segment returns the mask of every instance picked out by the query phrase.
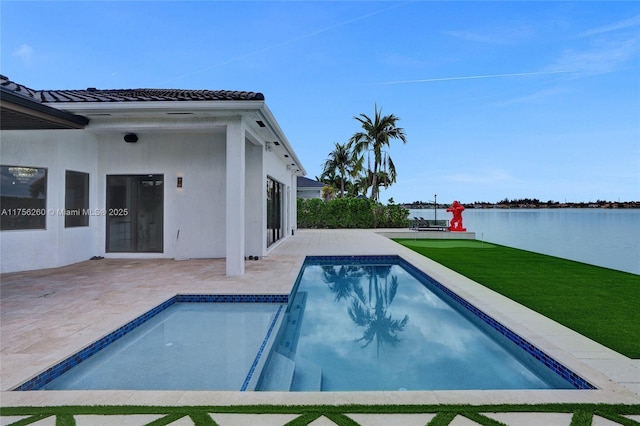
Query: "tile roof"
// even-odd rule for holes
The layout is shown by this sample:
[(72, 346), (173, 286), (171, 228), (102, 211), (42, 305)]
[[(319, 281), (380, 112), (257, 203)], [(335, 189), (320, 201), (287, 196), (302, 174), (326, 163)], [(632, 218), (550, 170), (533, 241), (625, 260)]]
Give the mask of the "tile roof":
[(25, 86), (14, 82), (9, 80), (6, 76), (0, 74), (0, 88), (4, 91), (30, 99), (36, 101), (36, 91)]
[(317, 188), (321, 188), (327, 184), (320, 182), (305, 177), (299, 176), (297, 178), (297, 187), (300, 188), (312, 188), (310, 187)]
[(75, 129), (84, 127), (89, 121), (86, 117), (81, 116), (46, 105), (37, 99), (37, 92), (25, 86), (10, 81), (5, 77), (0, 75), (0, 97), (2, 101), (0, 105), (0, 130), (46, 129)]
[(261, 101), (265, 99), (263, 94), (258, 92), (222, 90), (195, 90), (173, 89), (125, 89), (103, 90), (92, 88), (84, 90), (35, 90), (9, 80), (6, 76), (0, 75), (0, 87), (4, 90), (20, 95), (40, 103), (75, 102), (111, 102), (154, 101), (203, 101), (230, 100), (243, 101), (256, 100)]

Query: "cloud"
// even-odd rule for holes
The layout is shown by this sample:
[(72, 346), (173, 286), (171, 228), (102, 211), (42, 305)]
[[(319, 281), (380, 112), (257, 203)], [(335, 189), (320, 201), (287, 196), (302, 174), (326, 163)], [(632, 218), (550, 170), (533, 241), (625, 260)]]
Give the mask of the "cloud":
[(637, 26), (640, 26), (640, 15), (637, 15), (631, 18), (591, 29), (578, 34), (578, 38), (588, 37), (612, 32), (621, 30)]
[(568, 68), (566, 69), (556, 69), (531, 72), (497, 74), (472, 75), (468, 76), (460, 76), (444, 77), (424, 79), (394, 81), (375, 83), (373, 85), (384, 85), (403, 84), (416, 83), (439, 82), (444, 81), (467, 80), (480, 79), (497, 78), (512, 77), (533, 76), (551, 74), (571, 73), (575, 71)]
[(34, 50), (29, 44), (23, 44), (13, 51), (12, 55), (21, 59), (26, 65), (30, 65), (33, 57)]
[(565, 94), (569, 91), (563, 88), (550, 88), (548, 89), (541, 90), (531, 94), (511, 99), (496, 103), (496, 105), (504, 107), (516, 104), (523, 104), (543, 100)]
[(571, 69), (579, 74), (586, 75), (593, 75), (609, 73), (619, 70), (622, 67), (630, 60), (637, 55), (639, 48), (637, 40), (633, 39), (628, 39), (623, 41), (603, 43), (597, 46), (581, 51), (564, 51), (552, 66), (547, 67), (547, 71)]
[(247, 59), (258, 54), (264, 53), (275, 49), (299, 42), (339, 28), (353, 24), (359, 21), (367, 19), (387, 12), (403, 6), (409, 3), (402, 2), (368, 13), (352, 18), (332, 24), (323, 28), (318, 29), (263, 47), (259, 49), (244, 53), (238, 55), (221, 62), (187, 73), (167, 81), (166, 83), (185, 78), (186, 77), (197, 74), (242, 60)]
[(533, 27), (527, 23), (518, 21), (512, 22), (501, 22), (493, 24), (487, 29), (481, 32), (477, 32), (465, 30), (455, 30), (443, 31), (443, 34), (471, 42), (498, 45), (511, 45), (521, 41), (529, 39), (534, 33)]

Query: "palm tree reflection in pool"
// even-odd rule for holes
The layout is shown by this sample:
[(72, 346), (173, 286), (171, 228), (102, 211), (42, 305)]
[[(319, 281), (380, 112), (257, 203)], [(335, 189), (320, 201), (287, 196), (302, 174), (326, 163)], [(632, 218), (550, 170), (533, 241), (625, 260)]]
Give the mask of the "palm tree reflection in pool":
[(359, 287), (359, 280), (364, 274), (363, 267), (352, 265), (342, 265), (337, 269), (333, 266), (322, 266), (323, 272), (323, 281), (328, 284), (329, 288), (336, 296), (336, 301), (339, 301), (350, 296), (356, 287)]
[[(349, 315), (355, 325), (366, 328), (358, 342), (364, 342), (363, 348), (369, 346), (375, 338), (376, 344), (376, 356), (379, 357), (381, 347), (385, 344), (396, 345), (400, 340), (398, 333), (403, 331), (409, 319), (407, 314), (401, 320), (395, 319), (386, 312), (396, 296), (398, 288), (398, 278), (394, 275), (390, 276), (391, 266), (342, 266), (336, 270), (333, 266), (323, 267), (323, 279), (329, 285), (329, 289), (336, 294), (336, 302), (351, 296), (351, 304), (348, 310)], [(360, 280), (365, 275), (368, 279), (368, 296), (364, 293)]]

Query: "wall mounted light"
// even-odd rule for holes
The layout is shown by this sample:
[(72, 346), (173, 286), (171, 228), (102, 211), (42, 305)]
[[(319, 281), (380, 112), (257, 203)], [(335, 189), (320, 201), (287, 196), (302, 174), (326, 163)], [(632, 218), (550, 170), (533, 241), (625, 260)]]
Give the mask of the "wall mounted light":
[(177, 188), (182, 188), (183, 186), (183, 177), (177, 177)]
[(127, 133), (129, 134), (125, 134), (124, 139), (125, 142), (130, 143), (136, 143), (138, 140), (138, 136), (134, 133)]

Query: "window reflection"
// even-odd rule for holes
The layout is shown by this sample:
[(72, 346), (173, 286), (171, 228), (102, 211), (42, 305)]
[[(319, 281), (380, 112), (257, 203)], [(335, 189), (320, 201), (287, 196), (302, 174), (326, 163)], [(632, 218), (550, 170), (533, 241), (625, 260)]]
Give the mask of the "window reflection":
[(80, 227), (89, 225), (89, 174), (85, 173), (70, 171), (66, 171), (65, 176), (65, 227)]
[(0, 230), (46, 229), (46, 216), (47, 168), (16, 166), (0, 166), (1, 185), (0, 186), (1, 211)]
[(282, 237), (282, 203), (283, 185), (280, 183), (268, 177), (267, 180), (267, 192), (266, 196), (267, 200), (267, 248)]

